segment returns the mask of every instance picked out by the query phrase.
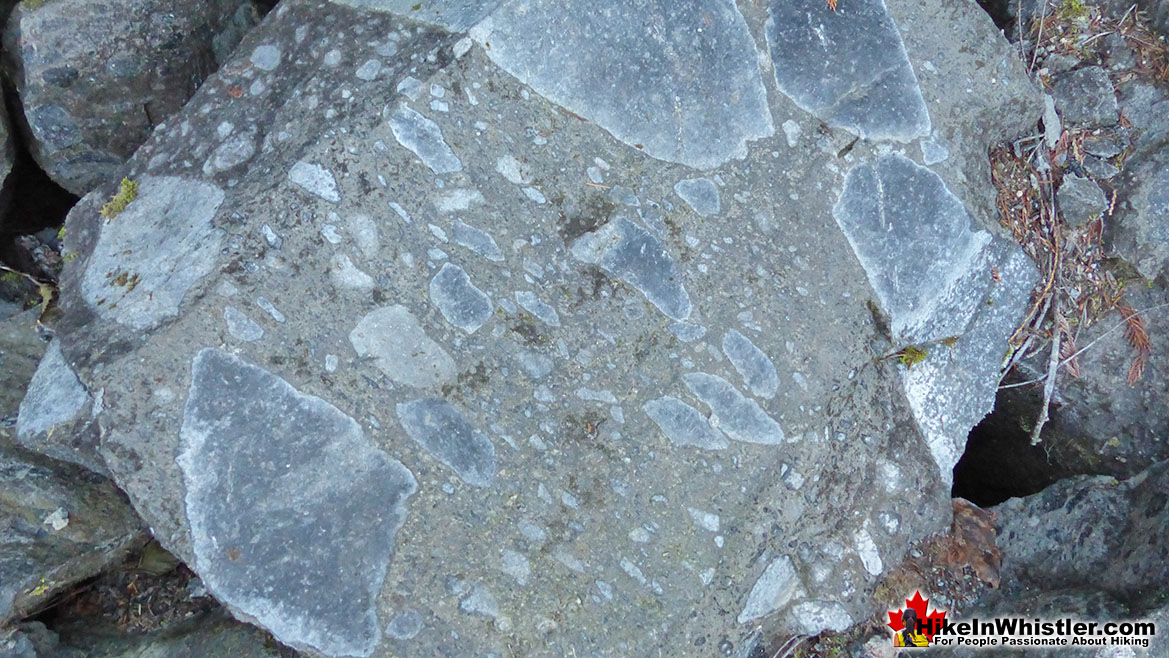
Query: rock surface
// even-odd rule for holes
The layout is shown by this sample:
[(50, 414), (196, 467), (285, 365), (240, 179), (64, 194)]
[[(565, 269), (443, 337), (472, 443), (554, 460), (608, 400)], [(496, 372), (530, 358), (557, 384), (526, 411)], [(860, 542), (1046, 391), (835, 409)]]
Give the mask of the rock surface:
[[(285, 0), (178, 116), (154, 132), (123, 173), (139, 183), (138, 198), (112, 220), (97, 212), (115, 190), (102, 185), (70, 213), (66, 247), (79, 255), (63, 272), (62, 354), (88, 391), (101, 391), (101, 457), (163, 544), (193, 566), (220, 601), (290, 645), (322, 655), (433, 655), (552, 651), (558, 654), (645, 655), (686, 645), (751, 652), (759, 619), (799, 634), (846, 627), (882, 606), (861, 595), (912, 540), (948, 526), (950, 475), (970, 428), (992, 405), (1004, 343), (1025, 308), (1037, 272), (1018, 248), (983, 225), (993, 208), (985, 158), (988, 143), (1035, 122), (1039, 97), (987, 17), (964, 1), (859, 1), (832, 13), (822, 1), (660, 3), (609, 12), (554, 1), (459, 3)], [(956, 28), (973, 46), (958, 52), (941, 33)], [(823, 37), (789, 41), (792, 20)], [(897, 353), (912, 345), (926, 357), (903, 363)], [(884, 61), (881, 72), (853, 63)]]
[(127, 552), (144, 541), (144, 532), (136, 515), (121, 492), (108, 480), (83, 469), (33, 455), (12, 445), (0, 434), (0, 556), (0, 625), (28, 614), (65, 587), (91, 576), (125, 556)]
[(202, 81), (224, 61), (249, 27), (259, 20), (251, 0), (223, 0), (178, 4), (153, 0), (53, 0), (37, 3), (18, 3), (10, 16), (3, 37), (6, 72), (14, 82), (22, 104), (33, 157), (54, 181), (75, 195), (83, 195), (115, 172), (160, 122), (183, 106)]
[(258, 658), (290, 658), (297, 654), (272, 642), (269, 636), (242, 623), (213, 618), (198, 618), (195, 623), (189, 623), (147, 634), (125, 634), (101, 633), (73, 635), (62, 639), (38, 622), (23, 623), (6, 642), (0, 638), (0, 652), (6, 649), (12, 653), (0, 653), (15, 658), (184, 658), (207, 657)]

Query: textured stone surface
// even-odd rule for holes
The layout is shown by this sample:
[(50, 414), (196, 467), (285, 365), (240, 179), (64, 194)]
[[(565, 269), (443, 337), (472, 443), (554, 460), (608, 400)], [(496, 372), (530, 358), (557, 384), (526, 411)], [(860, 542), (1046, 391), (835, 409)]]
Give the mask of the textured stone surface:
[(187, 485), (186, 508), (192, 534), (195, 568), (217, 599), (268, 629), (292, 646), (308, 646), (331, 655), (368, 655), (380, 641), (381, 632), (372, 603), (382, 585), (395, 534), (406, 515), (405, 500), (417, 490), (414, 478), (404, 466), (368, 444), (358, 423), (320, 398), (301, 394), (278, 376), (219, 350), (209, 348), (198, 352), (192, 365), (192, 379), (180, 431), (183, 449), (177, 460)]
[(140, 522), (123, 495), (111, 482), (84, 469), (39, 457), (14, 446), (0, 433), (0, 626), (47, 601), (63, 588), (93, 575), (124, 557), (128, 551), (143, 541), (144, 537)]
[[(780, 87), (766, 32), (789, 8), (707, 1), (609, 8), (537, 1), (401, 3), (284, 1), (177, 118), (151, 137), (125, 169), (141, 186), (140, 197), (111, 222), (96, 214), (111, 188), (94, 192), (71, 212), (66, 245), (80, 255), (63, 273), (62, 352), (89, 391), (102, 391), (102, 457), (165, 545), (190, 562), (236, 614), (311, 652), (333, 655), (649, 655), (683, 646), (729, 646), (747, 656), (758, 624), (809, 635), (869, 617), (879, 604), (861, 595), (914, 541), (949, 524), (949, 473), (967, 430), (990, 408), (1004, 346), (1037, 275), (1020, 252), (977, 222), (993, 208), (985, 161), (988, 141), (1034, 123), (1037, 96), (985, 14), (964, 2), (867, 4), (883, 32), (869, 50), (889, 56), (891, 92), (847, 96), (848, 115), (806, 108)], [(254, 135), (255, 151), (227, 171), (190, 158), (198, 144), (211, 153), (241, 134)], [(856, 16), (805, 3), (803, 11), (834, 28), (838, 45), (857, 30)], [(176, 236), (147, 253), (116, 258), (124, 231)], [(963, 31), (973, 45), (960, 53), (937, 35), (939, 25)], [(929, 354), (908, 371), (893, 355), (912, 342)], [(805, 77), (819, 54), (801, 50), (782, 63)], [(886, 205), (867, 206), (866, 183)], [(928, 167), (918, 137), (934, 143)], [(436, 28), (408, 22), (417, 11)]]
[(1100, 187), (1090, 179), (1066, 173), (1057, 194), (1057, 199), (1061, 215), (1070, 227), (1078, 227), (1101, 217), (1104, 212), (1108, 210), (1109, 203)]
[[(83, 195), (111, 175), (147, 137), (153, 128), (182, 106), (202, 81), (222, 63), (257, 17), (250, 0), (219, 0), (178, 5), (156, 0), (82, 0), (65, 2), (18, 3), (4, 33), (5, 69), (16, 85), (31, 136), (30, 147), (34, 158), (53, 180), (74, 194)], [(216, 153), (219, 162), (230, 160), (229, 154)]]
[(1163, 604), (1159, 590), (1169, 576), (1169, 541), (1163, 531), (1169, 516), (1166, 493), (1169, 489), (1169, 463), (1162, 462), (1123, 482), (1107, 476), (1085, 476), (1063, 480), (1032, 496), (1012, 499), (994, 508), (996, 515), (997, 544), (1004, 554), (1002, 581), (1018, 592), (1031, 588), (1043, 592), (1074, 588), (1104, 592), (1138, 614)]
[(1083, 127), (1110, 126), (1116, 124), (1119, 118), (1117, 101), (1114, 88), (1105, 71), (1096, 65), (1062, 74), (1056, 78), (1052, 94), (1064, 123), (1070, 126)]
[(1164, 150), (1155, 156), (1132, 164), (1128, 167), (1122, 179), (1127, 198), (1114, 220), (1113, 249), (1116, 254), (1134, 266), (1141, 275), (1151, 280), (1169, 272), (1169, 151)]
[[(150, 633), (112, 633), (107, 629), (84, 629), (70, 628), (61, 637), (38, 622), (26, 622), (19, 626), (11, 643), (16, 653), (12, 658), (185, 658), (208, 657), (257, 658), (291, 658), (297, 654), (288, 648), (274, 643), (269, 635), (245, 624), (213, 616), (198, 618)], [(0, 653), (5, 649), (4, 640), (0, 638)]]
[[(1079, 377), (1073, 377), (1062, 369), (1058, 382), (1061, 404), (1052, 406), (1050, 421), (1042, 431), (1043, 467), (1058, 477), (1087, 473), (1129, 478), (1157, 462), (1169, 459), (1169, 410), (1163, 402), (1169, 394), (1169, 356), (1156, 348), (1169, 338), (1165, 330), (1169, 299), (1163, 285), (1136, 283), (1126, 287), (1125, 302), (1137, 310), (1154, 309), (1142, 315), (1152, 349), (1145, 362), (1143, 376), (1131, 386), (1127, 380), (1136, 353), (1125, 337), (1123, 316), (1118, 312), (1112, 312), (1081, 331), (1077, 340), (1080, 345), (1093, 347), (1078, 356)], [(1038, 416), (1042, 392), (1039, 386), (1003, 389), (999, 402), (1004, 423), (1028, 429)], [(1047, 354), (1024, 360), (1018, 376), (1025, 380), (1042, 376), (1047, 370)], [(1013, 465), (1003, 465), (1006, 473), (1010, 473)]]
[(16, 441), (30, 450), (60, 460), (80, 465), (100, 474), (109, 475), (97, 449), (98, 433), (94, 418), (93, 400), (64, 358), (58, 342), (54, 341), (48, 347), (28, 385), (15, 390), (25, 393), (19, 409), (15, 432)]
[(17, 420), (19, 407), (25, 395), (25, 390), (32, 379), (47, 348), (37, 332), (37, 323), (39, 316), (39, 309), (30, 309), (0, 321), (0, 427), (11, 427)]

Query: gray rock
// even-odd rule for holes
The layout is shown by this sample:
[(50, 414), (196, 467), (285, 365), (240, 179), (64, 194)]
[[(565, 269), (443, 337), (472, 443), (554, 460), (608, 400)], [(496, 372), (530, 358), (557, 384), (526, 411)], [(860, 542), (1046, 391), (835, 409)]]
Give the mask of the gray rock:
[(1096, 65), (1058, 75), (1055, 79), (1052, 94), (1064, 123), (1069, 126), (1082, 127), (1108, 126), (1115, 125), (1119, 118), (1117, 101), (1114, 88), (1105, 71)]
[[(867, 618), (886, 604), (863, 595), (911, 543), (950, 524), (950, 476), (968, 430), (992, 405), (1004, 343), (1024, 311), (1037, 274), (1020, 250), (976, 221), (994, 206), (984, 164), (990, 140), (1034, 125), (1039, 96), (985, 14), (960, 0), (873, 2), (834, 13), (821, 1), (657, 3), (605, 10), (555, 2), (430, 3), (416, 10), (397, 2), (284, 0), (177, 117), (143, 144), (124, 172), (141, 183), (140, 197), (111, 222), (95, 213), (109, 190), (88, 196), (70, 214), (67, 247), (80, 255), (63, 272), (62, 352), (88, 390), (103, 392), (101, 455), (164, 545), (186, 560), (233, 612), (310, 653), (333, 655), (483, 655), (571, 647), (580, 655), (651, 655), (700, 638), (746, 647), (758, 623), (807, 634)], [(781, 62), (777, 26), (793, 18), (832, 25), (826, 47), (837, 54), (875, 23), (880, 35), (863, 44), (889, 71), (838, 70), (830, 94), (797, 87), (825, 70), (808, 37)], [(184, 164), (197, 144), (218, 142), (224, 122), (256, 138), (256, 152), (229, 171)], [(949, 156), (929, 168), (898, 153), (919, 154), (918, 135), (945, 145)], [(909, 341), (922, 342), (930, 356), (908, 370), (889, 357)], [(217, 90), (255, 83), (272, 91), (267, 100), (234, 100)], [(223, 321), (229, 306), (264, 331), (254, 339)], [(125, 241), (133, 230), (150, 239), (150, 262)], [(413, 12), (446, 28), (470, 26), (467, 36), (410, 22)], [(970, 41), (961, 52), (940, 34), (957, 29)], [(893, 314), (895, 335), (878, 328), (880, 313)], [(338, 39), (341, 25), (366, 37)]]
[(1132, 163), (1126, 169), (1124, 181), (1127, 200), (1114, 222), (1115, 226), (1112, 246), (1115, 253), (1135, 267), (1141, 275), (1151, 280), (1169, 272), (1169, 151), (1152, 158)]
[(0, 545), (0, 625), (23, 616), (64, 588), (93, 575), (124, 557), (133, 548), (144, 542), (145, 536), (139, 520), (121, 492), (108, 480), (84, 469), (34, 455), (13, 445), (0, 429)]
[(1094, 180), (1109, 180), (1115, 177), (1120, 171), (1117, 167), (1103, 159), (1093, 156), (1087, 156), (1084, 160), (1083, 165), (1085, 172), (1089, 174)]
[[(55, 182), (76, 195), (83, 195), (111, 176), (146, 138), (151, 130), (183, 105), (202, 81), (215, 70), (258, 16), (250, 0), (218, 0), (177, 6), (156, 0), (84, 0), (72, 2), (20, 3), (13, 11), (4, 34), (5, 70), (15, 83), (22, 102), (33, 157)], [(206, 158), (209, 143), (194, 157)], [(231, 157), (218, 154), (220, 162)]]
[(28, 385), (19, 410), (15, 433), (17, 441), (26, 448), (49, 457), (83, 466), (97, 473), (108, 476), (108, 472), (98, 452), (98, 427), (93, 421), (96, 410), (92, 399), (62, 355), (59, 342), (54, 341), (48, 347)]
[(1169, 579), (1169, 564), (1163, 559), (1169, 549), (1169, 540), (1163, 531), (1169, 515), (1165, 492), (1169, 489), (1169, 463), (1161, 462), (1125, 482), (1106, 476), (1085, 476), (1063, 480), (1032, 496), (1012, 499), (995, 507), (997, 544), (1003, 553), (1003, 582), (1016, 589), (1034, 588), (1045, 591), (1075, 588), (1103, 591), (1135, 611), (1162, 604), (1155, 590)]
[(1109, 208), (1109, 203), (1100, 187), (1089, 178), (1085, 178), (1068, 173), (1064, 175), (1062, 183), (1057, 192), (1057, 200), (1062, 217), (1069, 226), (1078, 227), (1099, 218)]
[[(12, 127), (10, 123), (10, 118), (5, 107), (0, 107), (0, 208), (7, 209), (8, 205), (8, 199), (11, 193), (8, 189), (9, 187), (6, 183), (8, 177), (11, 172), (15, 155), (11, 133)], [(4, 220), (3, 214), (0, 214), (0, 226), (3, 226)]]
[(1169, 141), (1169, 97), (1159, 88), (1137, 81), (1130, 81), (1120, 85), (1118, 89), (1120, 96), (1120, 106), (1126, 119), (1132, 124), (1131, 131), (1136, 135), (1136, 146), (1132, 156), (1143, 157), (1157, 151)]
[(40, 308), (34, 308), (0, 321), (0, 427), (11, 426), (17, 419), (19, 407), (25, 395), (25, 391), (36, 370), (45, 352), (46, 347), (37, 330)]

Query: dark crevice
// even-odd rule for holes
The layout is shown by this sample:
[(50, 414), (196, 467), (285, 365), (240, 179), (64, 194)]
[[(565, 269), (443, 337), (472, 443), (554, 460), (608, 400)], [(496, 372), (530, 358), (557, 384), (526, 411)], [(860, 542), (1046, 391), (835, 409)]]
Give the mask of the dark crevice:
[(1014, 11), (1016, 9), (1014, 0), (978, 0), (978, 3), (982, 8), (992, 19), (998, 28), (1010, 34), (1014, 27), (1016, 19)]
[(280, 0), (253, 0), (253, 2), (259, 12), (260, 16), (264, 16), (277, 6)]
[(1026, 496), (1037, 493), (1056, 481), (1073, 474), (1055, 460), (1042, 445), (1032, 446), (1030, 440), (1030, 425), (1036, 418), (1035, 409), (1021, 396), (1000, 393), (994, 410), (970, 432), (964, 454), (954, 469), (952, 496), (964, 498), (984, 508), (998, 504), (1010, 498)]
[(79, 198), (55, 183), (37, 164), (30, 153), (27, 126), (23, 120), (23, 108), (17, 93), (9, 81), (3, 80), (3, 98), (9, 118), (10, 134), (14, 149), (14, 160), (13, 167), (0, 192), (0, 261), (13, 262), (12, 253), (15, 238), (47, 229), (54, 229), (63, 225), (66, 216)]

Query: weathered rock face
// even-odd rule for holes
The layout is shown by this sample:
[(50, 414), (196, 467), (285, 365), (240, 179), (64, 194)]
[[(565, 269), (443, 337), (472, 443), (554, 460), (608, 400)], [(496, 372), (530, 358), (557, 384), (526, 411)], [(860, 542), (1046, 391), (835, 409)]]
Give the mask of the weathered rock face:
[(146, 138), (155, 125), (183, 106), (201, 82), (222, 63), (257, 18), (251, 0), (219, 0), (177, 4), (152, 0), (85, 0), (64, 2), (51, 0), (33, 8), (32, 3), (18, 3), (11, 16), (3, 37), (6, 71), (15, 83), (22, 103), (33, 156), (54, 181), (74, 194), (83, 195), (118, 169)]
[(0, 434), (0, 532), (0, 625), (34, 610), (63, 588), (92, 575), (119, 559), (144, 540), (144, 532), (136, 515), (123, 496), (109, 480), (77, 467), (39, 457), (13, 446)]
[(1161, 462), (1129, 480), (1119, 482), (1109, 476), (1085, 476), (1063, 480), (1033, 496), (1012, 499), (994, 508), (998, 518), (998, 543), (1004, 555), (1004, 581), (1022, 590), (1030, 586), (1050, 590), (1085, 588), (1104, 591), (1137, 611), (1147, 611), (1151, 604), (1161, 604), (1158, 590), (1169, 577), (1169, 538), (1163, 533), (1169, 511), (1166, 494), (1169, 489), (1169, 464)]
[[(969, 429), (992, 405), (1003, 350), (1037, 275), (1021, 251), (988, 231), (987, 142), (1034, 122), (1037, 97), (987, 17), (964, 2), (855, 2), (834, 14), (819, 0), (738, 6), (722, 2), (654, 3), (637, 10), (549, 2), (405, 3), (284, 1), (179, 116), (158, 129), (129, 164), (140, 195), (113, 219), (97, 214), (112, 188), (90, 194), (70, 215), (67, 248), (77, 254), (63, 275), (62, 353), (88, 391), (101, 391), (101, 457), (164, 544), (189, 562), (221, 601), (292, 646), (327, 655), (463, 655), (541, 651), (640, 656), (685, 645), (749, 652), (761, 623), (800, 634), (844, 627), (873, 612), (863, 592), (911, 540), (948, 525), (950, 473)], [(953, 50), (949, 31), (960, 30), (971, 49)]]

